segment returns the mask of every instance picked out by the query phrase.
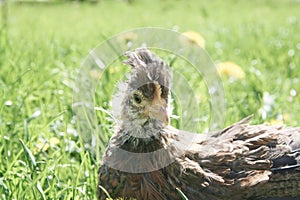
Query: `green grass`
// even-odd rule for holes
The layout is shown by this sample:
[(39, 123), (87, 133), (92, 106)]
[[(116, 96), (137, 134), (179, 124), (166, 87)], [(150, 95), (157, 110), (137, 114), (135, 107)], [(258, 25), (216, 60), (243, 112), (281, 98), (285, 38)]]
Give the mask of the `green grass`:
[[(206, 49), (214, 62), (232, 61), (240, 65), (246, 74), (245, 79), (232, 81), (226, 77), (222, 78), (225, 90), (227, 104), (226, 125), (236, 121), (250, 114), (254, 114), (253, 124), (271, 121), (281, 115), (285, 115), (285, 123), (292, 126), (299, 126), (300, 118), (299, 108), (300, 104), (300, 35), (300, 2), (295, 0), (284, 0), (224, 1), (220, 0), (208, 1), (188, 0), (153, 0), (135, 1), (132, 5), (120, 0), (108, 1), (92, 4), (80, 4), (76, 3), (62, 4), (9, 4), (7, 30), (0, 26), (0, 168), (0, 199), (95, 199), (96, 190), (98, 161), (95, 161), (89, 153), (84, 151), (78, 135), (72, 109), (72, 99), (73, 85), (76, 80), (77, 72), (82, 62), (90, 50), (105, 39), (120, 32), (139, 27), (150, 26), (176, 29), (180, 32), (191, 30), (200, 32), (206, 40)], [(263, 95), (267, 92), (276, 99), (264, 120), (259, 111), (263, 104)], [(105, 115), (97, 111), (97, 116), (105, 128), (105, 132), (109, 137), (109, 122), (105, 123)], [(96, 102), (102, 107), (109, 102), (109, 94)], [(206, 115), (209, 104), (203, 106)], [(109, 76), (123, 76), (120, 72)], [(296, 96), (291, 95), (291, 91), (296, 91)], [(54, 142), (57, 138), (60, 143)]]

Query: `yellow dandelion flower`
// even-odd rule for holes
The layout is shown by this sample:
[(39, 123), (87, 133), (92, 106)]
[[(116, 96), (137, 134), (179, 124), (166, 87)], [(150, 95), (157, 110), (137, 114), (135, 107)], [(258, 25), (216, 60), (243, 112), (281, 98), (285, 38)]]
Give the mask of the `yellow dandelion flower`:
[(58, 138), (54, 137), (52, 137), (53, 138), (50, 138), (49, 142), (51, 147), (52, 146), (57, 146), (55, 145), (59, 144), (60, 140)]
[(224, 75), (238, 79), (244, 79), (245, 77), (245, 73), (241, 68), (240, 66), (233, 62), (222, 62), (217, 65), (217, 69), (220, 75)]
[(110, 67), (109, 69), (109, 73), (112, 74), (119, 72), (121, 70), (121, 66), (118, 66), (114, 67)]
[(100, 75), (101, 75), (101, 71), (99, 70), (93, 69), (89, 72), (91, 77), (92, 78), (96, 80), (99, 79)]
[(278, 118), (274, 119), (271, 119), (269, 122), (270, 125), (284, 125), (285, 123), (286, 122), (290, 120), (291, 118), (290, 114), (286, 113), (282, 115), (281, 114), (276, 117)]
[(48, 143), (45, 141), (39, 141), (36, 145), (35, 150), (34, 148), (34, 152), (35, 154), (41, 151), (47, 151), (48, 150), (50, 146), (49, 143)]
[(58, 143), (59, 145), (60, 140), (58, 138), (54, 137), (53, 137), (49, 139), (49, 142), (42, 140), (44, 141), (41, 141), (37, 142), (36, 146), (34, 150), (34, 152), (35, 154), (41, 151), (45, 151), (44, 152), (48, 150), (49, 148), (57, 145)]
[(128, 42), (136, 40), (138, 37), (138, 35), (136, 33), (132, 32), (127, 32), (125, 33), (124, 33), (118, 36), (117, 39), (118, 42), (122, 43), (125, 42), (123, 43), (128, 43)]
[(200, 33), (193, 31), (187, 31), (181, 34), (184, 36), (186, 36), (181, 38), (181, 41), (183, 41), (187, 39), (189, 43), (198, 45), (199, 46), (204, 49), (205, 47), (205, 41), (203, 37)]
[(269, 121), (269, 124), (272, 125), (283, 125), (284, 124), (283, 120), (277, 119), (273, 119)]
[(283, 115), (284, 122), (285, 121), (290, 121), (291, 119), (291, 115), (287, 113)]

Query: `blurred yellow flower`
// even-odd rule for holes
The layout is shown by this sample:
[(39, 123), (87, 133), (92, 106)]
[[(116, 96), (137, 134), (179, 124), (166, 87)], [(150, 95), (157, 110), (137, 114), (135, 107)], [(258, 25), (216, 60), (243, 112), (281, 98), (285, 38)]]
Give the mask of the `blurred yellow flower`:
[(283, 125), (284, 124), (283, 120), (275, 119), (273, 119), (269, 121), (269, 124), (272, 125)]
[(101, 75), (101, 71), (99, 70), (93, 69), (89, 72), (91, 77), (92, 78), (96, 80), (99, 79), (100, 75)]
[(48, 150), (50, 146), (49, 143), (43, 142), (39, 141), (41, 142), (39, 142), (36, 144), (36, 148), (34, 150), (35, 153), (38, 153), (40, 151), (47, 151)]
[(217, 69), (220, 75), (224, 75), (238, 79), (244, 79), (245, 77), (245, 73), (240, 66), (233, 62), (227, 61), (229, 62), (224, 62), (217, 64)]
[(286, 113), (287, 114), (277, 116), (277, 118), (275, 119), (271, 119), (269, 122), (270, 125), (284, 125), (285, 123), (286, 122), (290, 120), (291, 118), (290, 114)]
[(34, 153), (37, 153), (41, 151), (47, 151), (50, 147), (57, 146), (55, 145), (59, 144), (60, 140), (58, 138), (54, 137), (53, 137), (49, 139), (49, 142), (45, 141), (40, 141), (36, 144), (36, 148), (34, 149)]
[(58, 138), (54, 137), (52, 137), (53, 138), (50, 138), (49, 142), (51, 147), (52, 146), (57, 146), (55, 145), (59, 144), (60, 140)]
[(117, 41), (121, 43), (123, 42), (128, 43), (128, 42), (136, 40), (138, 37), (138, 35), (136, 33), (132, 32), (127, 32), (122, 34), (121, 34), (117, 37)]
[(109, 73), (112, 74), (113, 74), (120, 71), (121, 70), (121, 66), (116, 66), (114, 67), (110, 67), (109, 69)]
[(183, 35), (187, 38), (184, 39), (188, 39), (188, 42), (194, 44), (198, 45), (199, 46), (204, 49), (205, 47), (205, 41), (203, 37), (200, 33), (193, 31), (187, 31), (181, 34)]

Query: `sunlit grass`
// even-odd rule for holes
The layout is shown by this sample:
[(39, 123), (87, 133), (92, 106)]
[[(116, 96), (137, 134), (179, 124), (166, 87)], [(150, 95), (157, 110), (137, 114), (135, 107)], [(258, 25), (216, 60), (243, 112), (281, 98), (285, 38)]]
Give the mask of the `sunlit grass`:
[[(299, 126), (300, 88), (300, 43), (299, 32), (300, 6), (299, 2), (290, 0), (258, 1), (191, 1), (156, 0), (150, 1), (137, 1), (132, 4), (117, 0), (113, 1), (101, 1), (97, 4), (33, 4), (29, 5), (9, 4), (7, 31), (1, 29), (0, 62), (0, 199), (96, 199), (96, 190), (98, 162), (87, 152), (83, 151), (83, 146), (78, 135), (72, 109), (72, 93), (78, 70), (88, 52), (106, 38), (122, 31), (138, 27), (149, 26), (161, 27), (176, 30), (180, 32), (193, 31), (199, 33), (205, 41), (205, 49), (216, 63), (228, 62), (237, 63), (244, 75), (242, 79), (222, 76), (227, 102), (226, 125), (234, 122), (250, 114), (254, 114), (253, 123), (283, 123), (293, 126)], [(108, 109), (111, 94), (114, 90), (114, 84), (106, 84), (105, 89), (95, 91), (101, 98), (96, 99), (95, 106)], [(107, 83), (113, 82), (129, 70), (120, 64), (122, 69), (107, 71)], [(108, 135), (111, 121), (106, 123), (107, 115), (97, 110), (97, 116)], [(203, 113), (209, 112), (209, 97), (205, 93), (196, 98), (203, 99)]]

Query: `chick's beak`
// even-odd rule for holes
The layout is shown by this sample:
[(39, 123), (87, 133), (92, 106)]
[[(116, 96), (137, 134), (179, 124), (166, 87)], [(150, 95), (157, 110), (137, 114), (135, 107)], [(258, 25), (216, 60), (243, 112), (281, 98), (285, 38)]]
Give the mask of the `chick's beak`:
[(157, 119), (161, 121), (166, 125), (170, 124), (169, 123), (169, 119), (168, 114), (166, 109), (162, 104), (162, 106), (158, 104), (156, 104), (151, 106), (150, 105), (149, 113), (149, 117)]
[(162, 122), (166, 125), (170, 124), (169, 123), (169, 118), (168, 113), (166, 108), (167, 104), (166, 105), (166, 100), (161, 97), (161, 89), (160, 85), (156, 84), (155, 85), (155, 89), (152, 101), (150, 103), (149, 110), (148, 110), (150, 119), (151, 118), (154, 118), (159, 120)]

